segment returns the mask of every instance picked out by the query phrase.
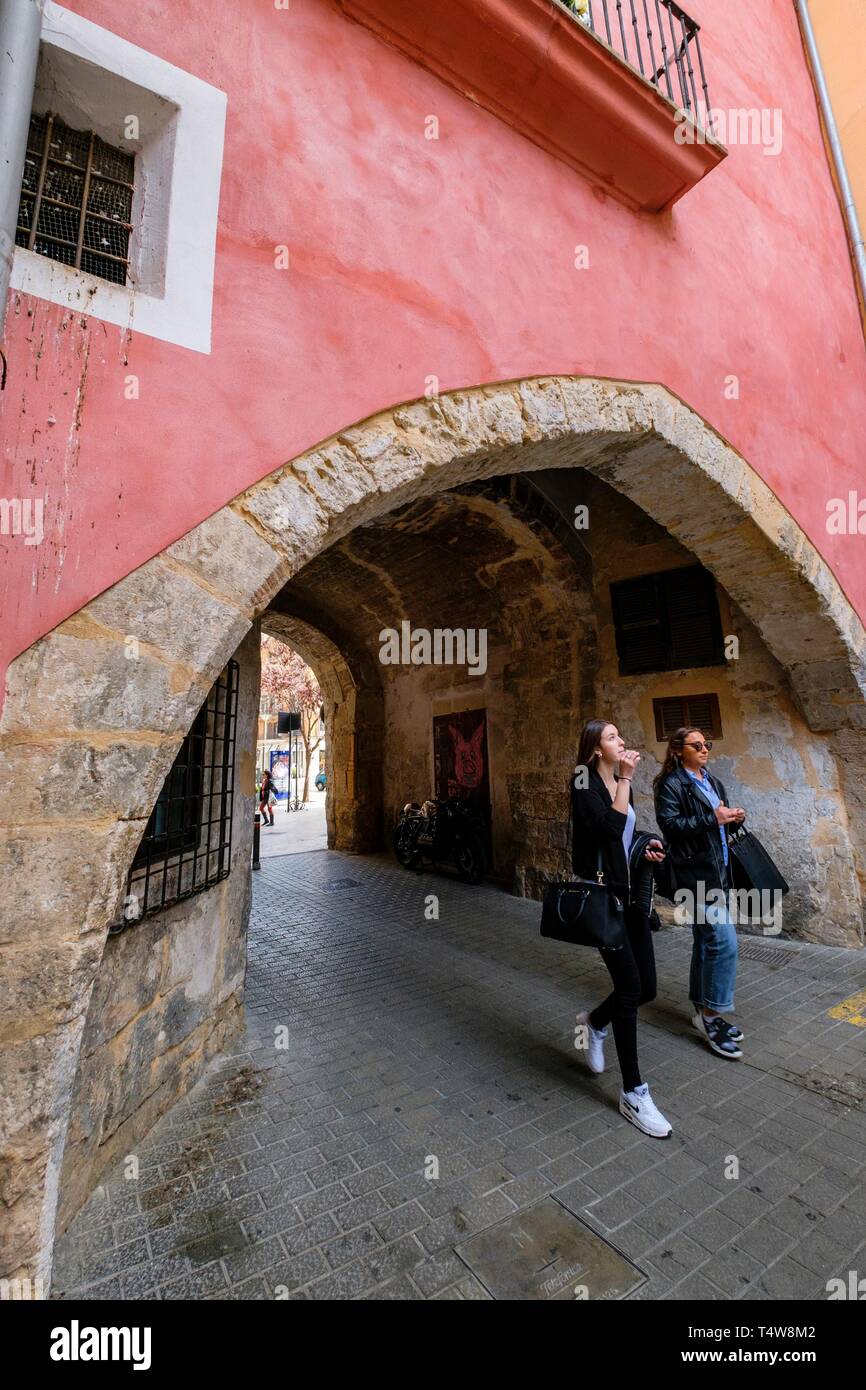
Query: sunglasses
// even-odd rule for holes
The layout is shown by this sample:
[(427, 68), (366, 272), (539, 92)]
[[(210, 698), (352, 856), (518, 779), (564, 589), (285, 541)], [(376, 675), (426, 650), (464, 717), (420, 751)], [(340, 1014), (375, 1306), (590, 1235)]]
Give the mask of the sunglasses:
[(705, 742), (687, 743), (683, 746), (687, 746), (697, 751), (701, 751), (705, 748), (708, 752), (712, 749), (713, 745), (712, 741)]

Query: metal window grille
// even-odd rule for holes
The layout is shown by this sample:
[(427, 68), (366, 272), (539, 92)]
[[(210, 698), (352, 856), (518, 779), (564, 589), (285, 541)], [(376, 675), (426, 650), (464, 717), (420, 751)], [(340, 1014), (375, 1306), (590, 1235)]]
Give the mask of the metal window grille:
[(16, 234), (16, 244), (98, 277), (121, 284), (127, 283), (134, 179), (134, 155), (108, 145), (93, 132), (73, 130), (50, 113), (31, 117)]
[[(673, 0), (559, 0), (584, 25), (672, 101), (706, 129), (707, 114), (711, 110), (707, 80), (700, 43), (700, 26)], [(698, 92), (699, 87), (703, 97), (703, 113)]]
[(713, 693), (676, 697), (665, 697), (652, 700), (657, 741), (665, 742), (681, 727), (699, 729), (710, 739), (721, 739), (723, 735), (718, 696)]
[(130, 869), (122, 912), (109, 930), (116, 932), (149, 915), (163, 910), (224, 880), (230, 873), (237, 699), (239, 672), (238, 662), (230, 661), (218, 679), (188, 733), (158, 797)]

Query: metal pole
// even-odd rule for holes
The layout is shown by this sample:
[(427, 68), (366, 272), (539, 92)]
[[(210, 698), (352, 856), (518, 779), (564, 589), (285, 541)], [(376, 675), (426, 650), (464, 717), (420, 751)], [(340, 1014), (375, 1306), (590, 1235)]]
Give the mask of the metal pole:
[(254, 828), (252, 858), (252, 870), (258, 870), (261, 868), (260, 859), (260, 813), (256, 812), (254, 816)]
[(5, 320), (6, 304), (14, 254), (16, 229), (30, 119), (32, 110), (42, 24), (43, 0), (0, 0), (0, 339)]
[(821, 111), (838, 183), (843, 212), (850, 241), (863, 310), (866, 311), (866, 245), (860, 224), (853, 191), (848, 173), (840, 136), (834, 115), (807, 0), (795, 0)]

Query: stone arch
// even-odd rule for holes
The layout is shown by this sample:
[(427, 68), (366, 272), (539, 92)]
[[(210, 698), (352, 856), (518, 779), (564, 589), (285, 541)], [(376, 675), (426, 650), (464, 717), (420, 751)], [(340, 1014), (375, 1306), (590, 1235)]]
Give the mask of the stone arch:
[(382, 820), (382, 785), (381, 776), (384, 735), (383, 701), (380, 674), (367, 654), (340, 625), (324, 623), (321, 614), (315, 614), (294, 598), (280, 598), (278, 606), (270, 605), (263, 619), (262, 631), (279, 639), (298, 652), (317, 675), (324, 699), (328, 778), (326, 790), (326, 813), (329, 849), (363, 853), (380, 847)]
[(704, 562), (752, 622), (784, 669), (808, 726), (832, 733), (843, 760), (853, 841), (860, 855), (866, 828), (866, 760), (863, 756), (866, 632), (825, 561), (758, 475), (706, 422), (660, 385), (553, 376), (474, 388), (398, 406), (345, 430), (277, 470), (40, 639), (11, 665), (0, 731), (7, 771), (0, 895), (17, 906), (1, 931), (4, 989), (0, 1184), (5, 1210), (0, 1275), (48, 1276), (67, 1113), (83, 1023), (110, 919), (143, 826), (183, 736), (219, 670), (285, 582), (318, 552), (357, 526), (427, 493), (501, 473), (581, 466), (628, 496)]
[[(430, 717), (485, 706), (492, 875), (522, 892), (534, 892), (560, 870), (568, 827), (551, 824), (551, 789), (560, 783), (594, 701), (597, 640), (590, 557), (577, 532), (522, 474), (466, 483), (419, 497), (340, 538), (306, 565), (282, 591), (261, 620), (266, 631), (281, 607), (304, 613), (310, 625), (328, 633), (348, 652), (343, 614), (352, 613), (351, 646), (356, 666), (361, 651), (379, 674), (388, 739), (378, 737), (377, 757), (386, 835), (408, 797), (422, 799), (432, 792), (437, 774)], [(382, 631), (399, 631), (402, 620), (422, 629), (440, 627), (447, 612), (449, 627), (482, 629), (485, 633), (484, 676), (480, 681), (449, 666), (424, 670), (382, 665), (378, 658)], [(530, 717), (542, 687), (546, 696), (542, 716)], [(329, 761), (339, 778), (337, 751)]]

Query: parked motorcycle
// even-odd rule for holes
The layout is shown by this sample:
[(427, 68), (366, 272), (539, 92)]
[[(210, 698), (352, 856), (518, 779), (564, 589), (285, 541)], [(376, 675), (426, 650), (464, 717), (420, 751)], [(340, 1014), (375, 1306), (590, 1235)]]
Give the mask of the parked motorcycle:
[(413, 801), (405, 805), (394, 832), (393, 843), (397, 859), (405, 868), (421, 868), (426, 861), (436, 867), (450, 860), (462, 881), (475, 884), (482, 880), (489, 866), (488, 861), (486, 828), (480, 818), (469, 809), (464, 802), (455, 797), (446, 800), (430, 799), (421, 804)]

